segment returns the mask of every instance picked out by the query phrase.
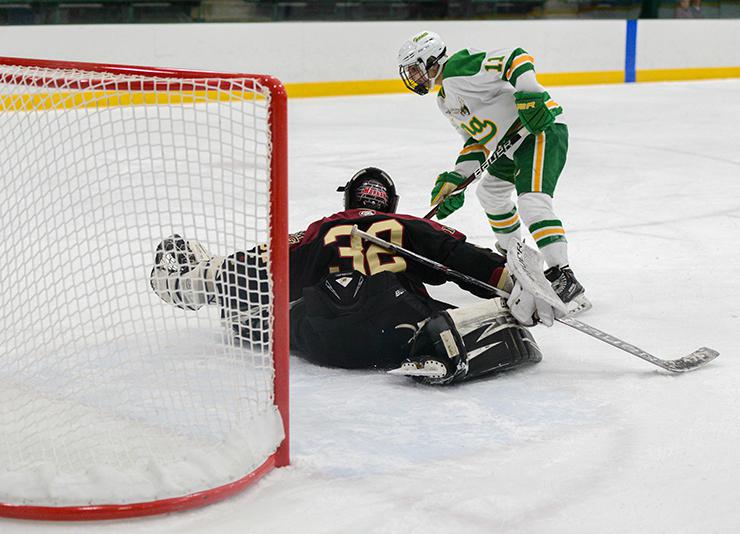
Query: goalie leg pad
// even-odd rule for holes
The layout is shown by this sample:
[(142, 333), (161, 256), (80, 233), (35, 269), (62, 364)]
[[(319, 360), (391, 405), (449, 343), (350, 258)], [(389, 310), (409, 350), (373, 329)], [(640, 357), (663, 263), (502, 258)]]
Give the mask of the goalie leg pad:
[(516, 368), (541, 361), (542, 355), (529, 330), (523, 327), (512, 317), (501, 298), (494, 298), (474, 306), (441, 312), (423, 322), (413, 339), (409, 359), (395, 373), (414, 377), (418, 381), (429, 384), (450, 384)]

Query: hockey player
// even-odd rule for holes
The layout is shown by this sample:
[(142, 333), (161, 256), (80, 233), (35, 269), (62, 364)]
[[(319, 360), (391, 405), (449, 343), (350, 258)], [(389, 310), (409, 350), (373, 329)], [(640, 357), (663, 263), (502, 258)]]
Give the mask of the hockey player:
[[(399, 368), (397, 372), (431, 383), (450, 383), (539, 361), (542, 355), (528, 330), (521, 325), (534, 325), (535, 309), (543, 323), (552, 324), (554, 310), (525, 291), (508, 276), (503, 256), (468, 243), (463, 234), (432, 221), (395, 213), (398, 199), (392, 179), (383, 171), (370, 167), (357, 172), (340, 191), (344, 192), (344, 211), (314, 222), (305, 231), (290, 235), (290, 327), (291, 349), (317, 364), (346, 368)], [(172, 236), (158, 245), (150, 286), (165, 301), (185, 309), (197, 309), (206, 304), (220, 305), (223, 317), (240, 339), (251, 344), (265, 342), (262, 332), (268, 331), (267, 274), (258, 248), (224, 257), (210, 257), (199, 243)], [(460, 286), (488, 300), (462, 310), (449, 310), (453, 306), (430, 298), (423, 284), (440, 284), (446, 281), (444, 274), (375, 246), (368, 246), (350, 232), (354, 226), (512, 293), (508, 306), (477, 286)]]
[[(529, 132), (510, 152), (490, 165), (477, 189), (477, 195), (497, 240), (497, 248), (504, 253), (513, 237), (519, 239), (521, 222), (525, 223), (549, 266), (545, 274), (559, 296), (574, 313), (591, 307), (570, 267), (564, 228), (553, 208), (553, 197), (558, 179), (565, 164), (568, 146), (568, 128), (558, 117), (563, 111), (536, 78), (533, 58), (521, 48), (502, 49), (489, 52), (468, 48), (448, 56), (446, 46), (438, 34), (424, 30), (402, 44), (398, 58), (400, 75), (407, 88), (422, 96), (438, 86), (437, 105), (463, 138), (463, 146), (452, 170), (438, 175), (431, 194), (431, 205), (438, 205), (437, 218), (444, 219), (463, 205), (464, 193), (450, 194), (481, 165), (502, 140), (521, 127), (519, 120)], [(516, 190), (517, 204), (511, 199)]]

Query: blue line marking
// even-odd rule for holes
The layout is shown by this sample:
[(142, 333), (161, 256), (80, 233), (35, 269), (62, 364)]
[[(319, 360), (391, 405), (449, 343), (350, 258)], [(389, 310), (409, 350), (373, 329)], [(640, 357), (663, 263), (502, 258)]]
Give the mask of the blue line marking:
[(625, 74), (624, 79), (625, 83), (634, 83), (636, 80), (636, 59), (637, 37), (637, 20), (631, 19), (633, 20), (627, 20), (626, 33), (625, 62)]

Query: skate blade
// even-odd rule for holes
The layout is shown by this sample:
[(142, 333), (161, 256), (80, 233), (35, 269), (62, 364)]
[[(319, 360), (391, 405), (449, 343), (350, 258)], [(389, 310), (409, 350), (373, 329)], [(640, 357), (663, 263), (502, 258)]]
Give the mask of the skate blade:
[(586, 296), (586, 295), (582, 293), (566, 304), (567, 312), (567, 316), (575, 316), (580, 314), (592, 308), (592, 304)]
[(417, 377), (438, 378), (444, 377), (446, 373), (446, 369), (439, 364), (437, 365), (428, 365), (432, 362), (426, 362), (425, 366), (421, 367), (419, 364), (411, 363), (404, 363), (401, 367), (387, 371), (388, 374), (403, 376)]

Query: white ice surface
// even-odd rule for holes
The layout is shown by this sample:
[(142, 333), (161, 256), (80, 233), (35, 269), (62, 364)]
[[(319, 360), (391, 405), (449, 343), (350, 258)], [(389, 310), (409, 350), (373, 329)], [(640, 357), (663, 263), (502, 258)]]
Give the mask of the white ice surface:
[[(459, 387), (431, 389), (375, 372), (351, 372), (318, 368), (292, 358), (292, 466), (272, 472), (253, 488), (225, 502), (201, 510), (124, 522), (66, 525), (0, 520), (2, 534), (54, 532), (277, 533), (728, 533), (740, 531), (740, 363), (740, 297), (738, 235), (740, 228), (740, 80), (557, 88), (550, 92), (565, 108), (571, 136), (569, 160), (558, 190), (556, 208), (568, 230), (572, 264), (595, 305), (582, 319), (665, 358), (679, 357), (704, 344), (721, 351), (721, 356), (703, 370), (673, 377), (638, 359), (562, 326), (533, 331), (544, 353), (544, 362), (533, 368)], [(293, 101), (290, 108), (290, 220), (293, 231), (338, 208), (340, 197), (332, 191), (362, 165), (379, 165), (398, 180), (402, 212), (423, 214), (435, 172), (450, 168), (459, 144), (455, 134), (438, 112), (431, 97), (394, 95)], [(473, 194), (464, 208), (448, 220), (477, 243), (492, 245), (492, 237)], [(475, 300), (450, 284), (433, 292), (460, 305)]]

